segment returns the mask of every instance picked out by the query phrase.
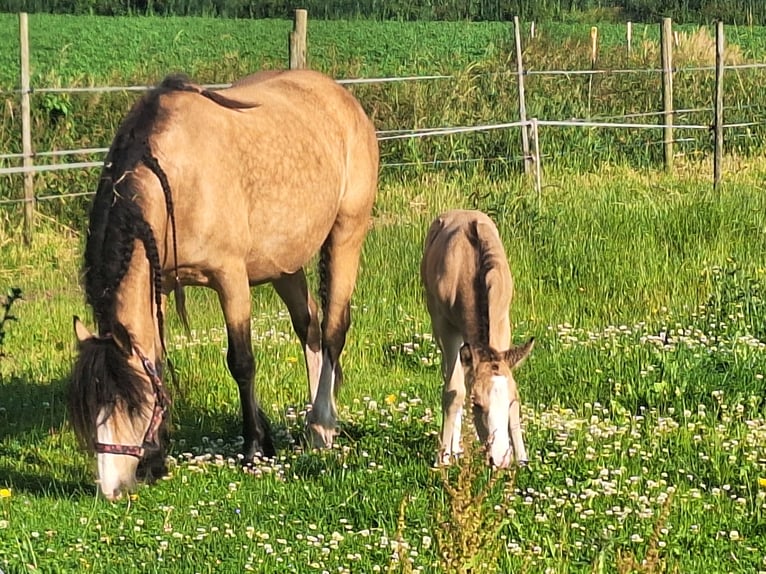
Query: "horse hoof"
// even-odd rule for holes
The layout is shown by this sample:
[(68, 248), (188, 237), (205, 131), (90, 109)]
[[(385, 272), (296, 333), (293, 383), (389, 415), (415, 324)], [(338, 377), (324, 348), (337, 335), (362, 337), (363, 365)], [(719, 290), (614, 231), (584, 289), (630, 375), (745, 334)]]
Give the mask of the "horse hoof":
[(308, 437), (308, 441), (312, 448), (317, 448), (322, 449), (327, 448), (331, 448), (338, 433), (337, 427), (333, 426), (324, 426), (318, 423), (310, 423), (307, 425)]

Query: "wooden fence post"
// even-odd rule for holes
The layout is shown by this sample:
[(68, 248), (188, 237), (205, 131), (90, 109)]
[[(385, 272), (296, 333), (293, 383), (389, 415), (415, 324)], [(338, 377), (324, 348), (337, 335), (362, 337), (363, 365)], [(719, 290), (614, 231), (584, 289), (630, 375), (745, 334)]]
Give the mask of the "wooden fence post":
[(542, 183), (541, 160), (539, 141), (539, 127), (537, 118), (533, 118), (531, 121), (531, 135), (535, 167), (535, 182), (538, 204), (538, 211), (541, 206)]
[(524, 82), (524, 71), (522, 59), (521, 36), (521, 28), (518, 16), (514, 16), (514, 25), (517, 67), (518, 88), (519, 96), (519, 114), (520, 120), (523, 124), (521, 128), (522, 144), (522, 151), (524, 158), (524, 170), (526, 174), (530, 174), (532, 169), (532, 159), (530, 155), (528, 127), (527, 124)]
[(661, 29), (661, 44), (662, 82), (664, 130), (664, 161), (666, 170), (671, 171), (673, 167), (673, 80), (672, 53), (673, 38), (672, 31), (672, 19), (663, 17)]
[[(591, 45), (591, 57), (590, 61), (591, 65), (591, 72), (595, 72), (598, 53), (598, 29), (596, 26), (592, 26), (590, 31)], [(592, 95), (594, 79), (594, 73), (590, 73), (588, 80), (588, 117), (591, 117), (591, 113)]]
[(21, 12), (19, 16), (21, 87), (21, 105), (22, 143), (24, 178), (24, 241), (27, 245), (31, 244), (34, 226), (35, 201), (34, 188), (34, 180), (31, 135), (30, 75), (29, 57), (28, 14)]
[(724, 89), (723, 83), (724, 75), (724, 27), (722, 21), (718, 21), (716, 25), (716, 64), (715, 87), (715, 101), (714, 105), (715, 109), (714, 128), (715, 137), (714, 140), (714, 189), (718, 190), (721, 180), (721, 173), (724, 142), (723, 135), (723, 111)]
[(303, 9), (296, 9), (294, 15), (294, 23), (293, 30), (289, 34), (289, 69), (305, 69), (307, 66), (307, 10)]

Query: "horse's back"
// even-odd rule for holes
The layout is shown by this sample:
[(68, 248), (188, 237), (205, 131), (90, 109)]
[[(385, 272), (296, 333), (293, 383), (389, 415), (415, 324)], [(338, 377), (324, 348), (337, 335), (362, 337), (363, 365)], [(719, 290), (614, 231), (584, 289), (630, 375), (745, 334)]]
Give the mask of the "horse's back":
[[(467, 322), (473, 322), (472, 314), (480, 311), (475, 303), (486, 296), (490, 318), (494, 317), (496, 322), (507, 316), (513, 292), (513, 281), (503, 245), (496, 226), (490, 217), (482, 212), (474, 210), (451, 210), (435, 218), (427, 234), (421, 266), (421, 278), (425, 289), (427, 304), (433, 320), (437, 315), (445, 322), (462, 331)], [(479, 297), (477, 287), (484, 284), (488, 292)], [(484, 280), (477, 281), (478, 273), (484, 273)]]
[[(149, 140), (149, 146), (166, 172), (178, 221), (189, 225), (193, 233), (183, 233), (187, 242), (178, 248), (192, 265), (202, 265), (207, 250), (243, 258), (255, 283), (298, 270), (322, 245), (339, 216), (366, 226), (377, 189), (378, 150), (374, 127), (353, 95), (328, 77), (310, 70), (257, 73), (215, 94), (241, 106), (227, 106), (194, 92), (180, 91), (163, 94), (160, 99), (161, 119)], [(164, 217), (164, 206), (156, 200), (158, 218)]]

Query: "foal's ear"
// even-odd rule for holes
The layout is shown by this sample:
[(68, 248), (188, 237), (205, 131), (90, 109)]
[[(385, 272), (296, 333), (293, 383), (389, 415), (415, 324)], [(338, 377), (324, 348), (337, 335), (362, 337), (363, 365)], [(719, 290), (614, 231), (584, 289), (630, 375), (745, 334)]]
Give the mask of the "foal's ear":
[(73, 316), (73, 325), (75, 334), (77, 339), (79, 343), (83, 343), (94, 336), (85, 326), (81, 321), (78, 316)]
[(117, 347), (121, 350), (124, 355), (129, 356), (132, 354), (132, 343), (130, 335), (126, 328), (119, 322), (115, 321), (112, 326), (111, 331), (111, 336)]
[(504, 359), (508, 366), (512, 369), (516, 368), (521, 365), (533, 349), (535, 340), (533, 336), (524, 344), (519, 346), (513, 347), (504, 353)]

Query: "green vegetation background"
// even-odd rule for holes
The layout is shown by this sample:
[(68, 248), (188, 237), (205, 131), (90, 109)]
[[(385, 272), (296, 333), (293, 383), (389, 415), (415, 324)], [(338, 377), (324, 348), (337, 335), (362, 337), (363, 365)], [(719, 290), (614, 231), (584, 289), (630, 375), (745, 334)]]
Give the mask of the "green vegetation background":
[(529, 19), (571, 18), (584, 11), (599, 10), (638, 21), (654, 21), (664, 15), (683, 22), (706, 23), (718, 18), (731, 23), (763, 23), (766, 18), (766, 4), (758, 0), (477, 0), (390, 0), (338, 0), (327, 2), (320, 0), (270, 0), (255, 2), (248, 0), (1, 0), (0, 11), (16, 12), (20, 11), (77, 14), (119, 15), (142, 14), (189, 16), (218, 16), (240, 18), (288, 18), (295, 8), (307, 8), (314, 18), (331, 19), (368, 18), (386, 20), (471, 20), (494, 21), (508, 20), (515, 15)]

